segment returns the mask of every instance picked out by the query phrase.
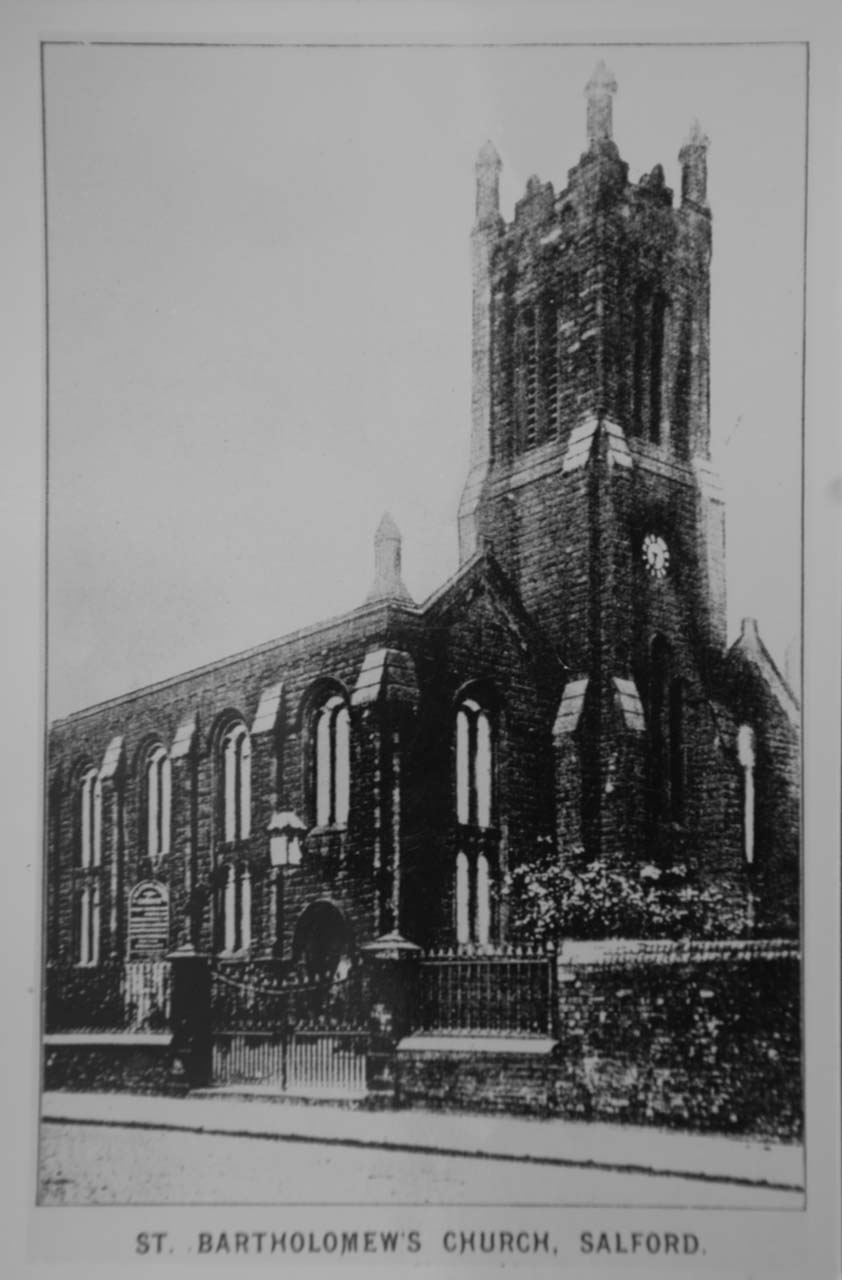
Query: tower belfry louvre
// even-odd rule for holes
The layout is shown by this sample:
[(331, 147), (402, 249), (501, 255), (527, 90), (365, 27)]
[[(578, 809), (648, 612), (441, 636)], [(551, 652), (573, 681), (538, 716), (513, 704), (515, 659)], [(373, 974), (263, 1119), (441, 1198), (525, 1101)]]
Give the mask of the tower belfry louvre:
[(373, 584), (367, 598), (347, 614), (64, 718), (50, 727), (47, 957), (52, 966), (89, 967), (157, 954), (186, 941), (207, 952), (294, 965), (320, 964), (394, 931), (422, 946), (504, 943), (509, 935), (509, 874), (549, 844), (557, 857), (674, 865), (739, 902), (750, 891), (758, 928), (794, 930), (798, 889), (798, 706), (749, 619), (730, 649), (725, 635), (725, 499), (710, 460), (709, 334), (712, 221), (707, 188), (708, 139), (695, 123), (680, 148), (681, 192), (668, 188), (661, 164), (633, 183), (613, 137), (615, 77), (600, 63), (585, 87), (585, 148), (560, 190), (533, 176), (507, 222), (499, 210), (500, 157), (490, 141), (478, 151), (472, 253), (473, 321), (470, 467), (458, 513), (459, 568), (427, 601), (415, 603), (401, 578), (402, 538), (393, 517), (384, 515), (375, 534)]

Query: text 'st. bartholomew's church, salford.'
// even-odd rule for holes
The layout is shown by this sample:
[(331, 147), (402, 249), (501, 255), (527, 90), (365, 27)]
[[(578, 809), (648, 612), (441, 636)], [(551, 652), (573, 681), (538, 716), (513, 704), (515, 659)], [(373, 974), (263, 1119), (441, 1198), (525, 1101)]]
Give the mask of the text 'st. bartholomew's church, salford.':
[(163, 954), (189, 939), (203, 952), (285, 960), (319, 969), (392, 929), (422, 946), (499, 943), (508, 937), (506, 874), (554, 841), (560, 859), (575, 855), (663, 863), (677, 846), (691, 856), (698, 880), (742, 901), (750, 882), (757, 926), (778, 934), (792, 929), (798, 910), (798, 706), (749, 619), (731, 648), (726, 645), (725, 512), (709, 449), (709, 277), (712, 223), (706, 194), (706, 138), (695, 126), (680, 151), (681, 193), (675, 202), (659, 165), (633, 185), (612, 138), (613, 77), (600, 65), (587, 86), (587, 148), (560, 192), (532, 177), (507, 224), (498, 211), (499, 156), (488, 143), (477, 158), (473, 264), (473, 381), (470, 467), (458, 514), (460, 568), (429, 599), (417, 605), (401, 580), (401, 534), (387, 515), (375, 533), (373, 589), (351, 613), (69, 716), (51, 727), (48, 777), (47, 959), (55, 965), (92, 966)]

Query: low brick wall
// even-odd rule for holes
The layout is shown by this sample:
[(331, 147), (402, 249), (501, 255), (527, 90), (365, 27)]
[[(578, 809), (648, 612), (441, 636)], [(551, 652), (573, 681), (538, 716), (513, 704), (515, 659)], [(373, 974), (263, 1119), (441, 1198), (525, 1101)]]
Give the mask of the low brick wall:
[(551, 1039), (486, 1036), (429, 1035), (408, 1037), (399, 1044), (396, 1057), (395, 1099), (398, 1106), (546, 1115), (554, 1096), (557, 1067), (553, 1060), (558, 1045)]
[(50, 1091), (129, 1092), (151, 1094), (183, 1095), (188, 1091), (186, 1078), (173, 1061), (169, 1034), (101, 1034), (66, 1034), (46, 1035), (44, 1041), (44, 1089)]
[(608, 940), (603, 942), (566, 942), (559, 951), (559, 1035), (561, 1046), (550, 1105), (553, 1112), (569, 1117), (789, 1138), (800, 1137), (803, 1116), (800, 1018), (800, 960), (796, 944), (787, 941), (673, 942)]

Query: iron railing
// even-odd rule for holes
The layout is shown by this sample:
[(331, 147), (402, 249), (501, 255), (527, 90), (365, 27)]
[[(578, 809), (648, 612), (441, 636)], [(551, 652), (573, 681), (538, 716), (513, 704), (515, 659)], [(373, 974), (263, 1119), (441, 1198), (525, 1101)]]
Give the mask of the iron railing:
[(132, 1031), (163, 1031), (169, 1026), (170, 1014), (171, 968), (168, 960), (132, 960), (126, 962), (123, 975), (123, 995), (126, 1023)]
[(555, 951), (511, 946), (495, 949), (465, 947), (428, 952), (419, 961), (415, 1030), (431, 1032), (489, 1034), (556, 1035), (558, 997)]
[(212, 1068), (214, 1085), (237, 1085), (264, 1086), (288, 1091), (359, 1093), (365, 1092), (367, 1057), (369, 1039), (366, 1033), (352, 1030), (288, 1029), (276, 1034), (258, 1031), (216, 1032), (213, 1039)]
[(247, 964), (217, 964), (211, 974), (212, 1074), (215, 1085), (262, 1085), (289, 1091), (317, 1092), (365, 1092), (369, 1031), (362, 1025), (364, 1009), (360, 973), (353, 971), (340, 980), (313, 981)]

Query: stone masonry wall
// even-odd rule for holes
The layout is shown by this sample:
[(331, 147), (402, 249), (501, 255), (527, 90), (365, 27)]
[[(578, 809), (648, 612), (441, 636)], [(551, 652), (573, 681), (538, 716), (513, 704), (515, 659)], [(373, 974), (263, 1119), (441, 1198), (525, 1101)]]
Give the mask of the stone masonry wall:
[(470, 1053), (443, 1034), (432, 1048), (415, 1049), (410, 1036), (398, 1052), (398, 1103), (489, 1112), (503, 1111), (793, 1140), (801, 1136), (803, 1119), (801, 1055), (801, 969), (796, 948), (789, 942), (683, 943), (612, 940), (604, 943), (565, 943), (559, 953), (559, 1043), (553, 1053), (500, 1053), (491, 1037), (485, 1052), (478, 1036)]
[(490, 1046), (488, 1052), (448, 1049), (442, 1036), (441, 1049), (421, 1052), (413, 1050), (411, 1038), (404, 1042), (397, 1054), (395, 1097), (398, 1106), (477, 1111), (532, 1115), (546, 1115), (553, 1105), (555, 1077), (557, 1066), (550, 1055), (499, 1053)]
[(565, 943), (559, 952), (560, 1054), (552, 1107), (568, 1117), (791, 1138), (801, 1135), (803, 1113), (801, 1058), (801, 970), (796, 946), (787, 942), (684, 943), (666, 942)]
[(68, 1036), (47, 1036), (44, 1051), (43, 1080), (45, 1089), (51, 1091), (124, 1092), (183, 1096), (189, 1091), (184, 1073), (174, 1061), (168, 1035), (141, 1037)]
[[(51, 731), (48, 830), (49, 960), (74, 964), (73, 895), (84, 881), (97, 881), (100, 889), (101, 964), (124, 959), (131, 890), (153, 874), (144, 832), (144, 763), (152, 743), (169, 749), (186, 722), (196, 719), (190, 750), (172, 757), (172, 847), (153, 873), (170, 894), (170, 947), (186, 940), (186, 913), (191, 902), (202, 919), (191, 940), (203, 951), (221, 950), (222, 883), (228, 862), (248, 866), (251, 877), (251, 958), (293, 957), (296, 924), (309, 904), (328, 901), (342, 913), (357, 945), (397, 925), (424, 944), (453, 942), (455, 859), (466, 839), (475, 858), (482, 841), (493, 874), (494, 935), (506, 928), (500, 892), (509, 858), (528, 857), (539, 835), (552, 829), (553, 792), (550, 729), (562, 682), (561, 668), (490, 556), (483, 556), (427, 609), (375, 607), (58, 721)], [(496, 729), (494, 825), (489, 832), (457, 831), (455, 791), (455, 714), (459, 694), (470, 686), (488, 698)], [(312, 710), (327, 691), (337, 690), (351, 701), (351, 801), (347, 827), (314, 828)], [(240, 718), (251, 733), (251, 834), (232, 844), (223, 839), (219, 742), (226, 726)], [(98, 768), (114, 738), (123, 739), (120, 763), (105, 785), (102, 866), (91, 871), (76, 866), (79, 784), (86, 768)], [(417, 706), (409, 703), (354, 705), (352, 695), (367, 652), (391, 646), (408, 654), (417, 679)], [(300, 815), (309, 831), (301, 866), (286, 874), (272, 904), (267, 826), (274, 807)], [(254, 722), (263, 692), (280, 684), (282, 691), (273, 723)], [(401, 920), (393, 919), (395, 843), (399, 844)], [(277, 916), (283, 921), (282, 949), (275, 946)]]
[[(385, 644), (410, 645), (417, 626), (415, 611), (376, 606), (341, 620), (109, 702), (56, 723), (51, 730), (49, 761), (49, 959), (68, 962), (74, 954), (72, 897), (83, 877), (98, 877), (101, 895), (101, 961), (124, 957), (129, 895), (134, 885), (151, 874), (143, 832), (143, 763), (149, 746), (157, 741), (169, 749), (181, 724), (195, 716), (196, 728), (190, 753), (172, 763), (172, 849), (156, 872), (170, 892), (170, 944), (185, 940), (184, 919), (190, 893), (198, 889), (203, 893), (204, 913), (196, 944), (210, 950), (217, 944), (215, 873), (230, 856), (246, 861), (252, 872), (252, 936), (257, 946), (272, 946), (266, 934), (268, 911), (268, 824), (275, 798), (280, 807), (300, 813), (310, 826), (315, 820), (303, 744), (308, 696), (326, 679), (350, 693), (368, 649)], [(318, 893), (338, 901), (356, 930), (371, 936), (378, 929), (370, 861), (374, 775), (367, 763), (369, 733), (358, 718), (353, 739), (351, 817), (348, 829), (329, 833), (317, 845), (311, 865), (290, 878), (287, 906), (290, 931), (303, 904)], [(282, 680), (283, 692), (277, 724), (252, 735), (251, 832), (234, 847), (225, 844), (221, 827), (218, 739), (225, 724), (238, 717), (251, 730), (263, 690)], [(82, 872), (74, 865), (78, 834), (78, 787), (85, 768), (99, 767), (110, 741), (123, 737), (122, 763), (105, 788), (102, 865), (99, 872)]]

